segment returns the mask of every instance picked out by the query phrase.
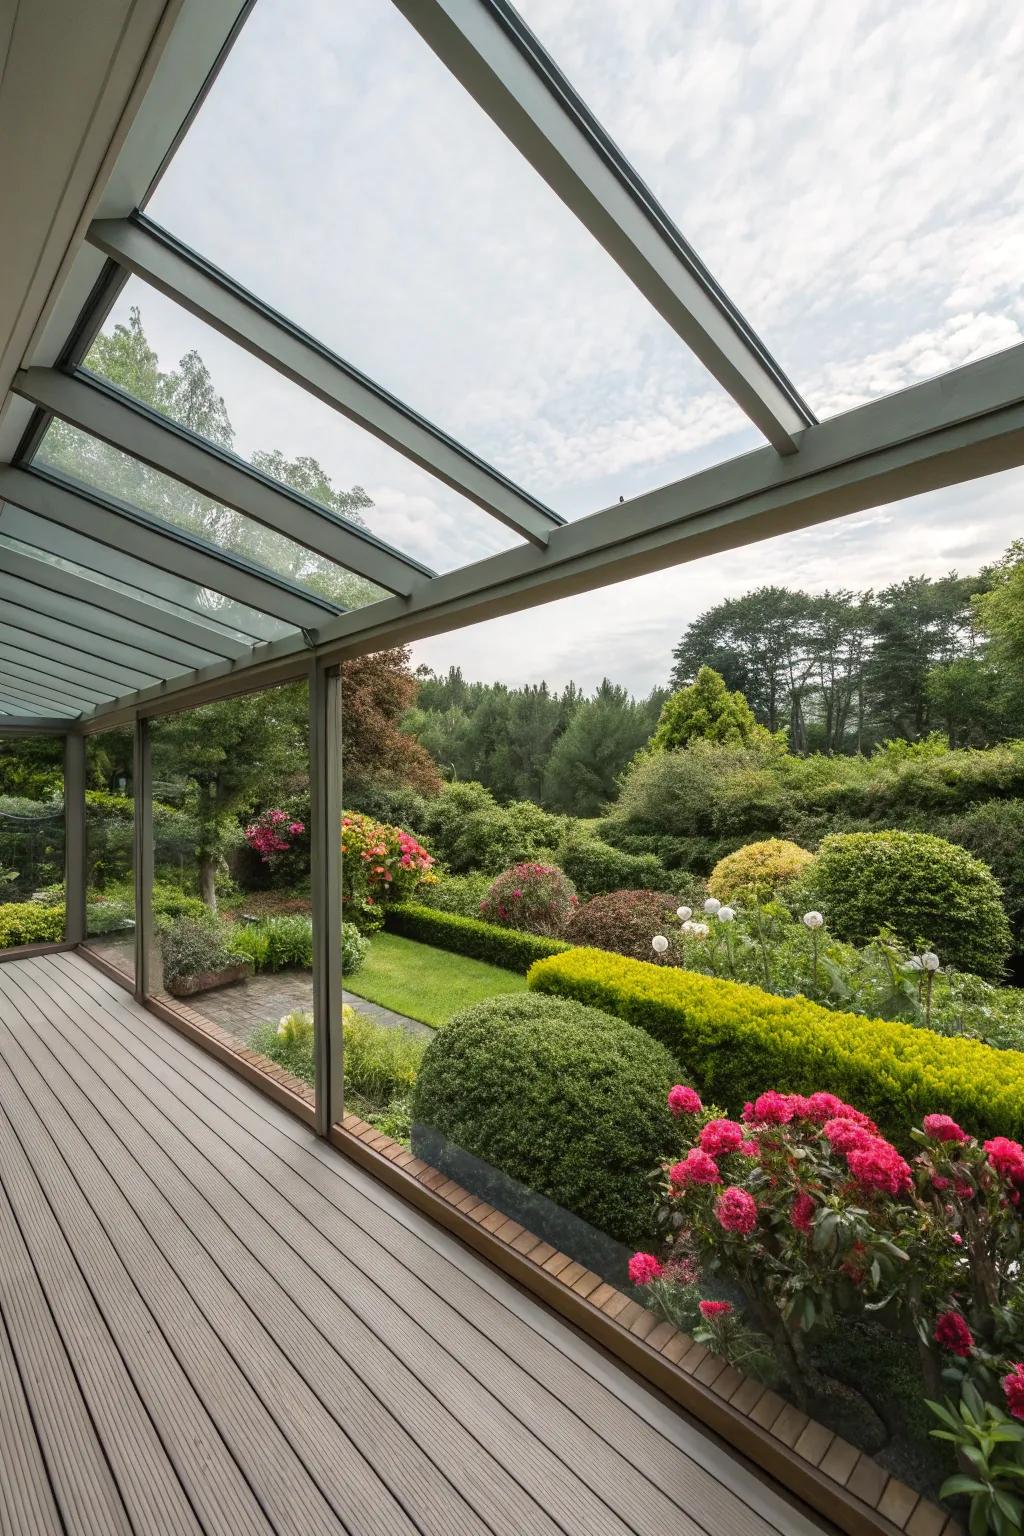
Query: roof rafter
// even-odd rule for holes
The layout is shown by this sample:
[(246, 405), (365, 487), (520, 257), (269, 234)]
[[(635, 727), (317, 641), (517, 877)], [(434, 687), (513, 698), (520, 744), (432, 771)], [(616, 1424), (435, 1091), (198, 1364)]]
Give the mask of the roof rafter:
[(291, 583), (182, 530), (178, 530), (132, 508), (78, 486), (68, 485), (52, 474), (0, 465), (0, 497), (53, 523), (80, 534), (296, 627), (311, 629), (327, 615), (341, 611), (338, 606)]
[(532, 166), (540, 174), (780, 453), (793, 454), (802, 430), (816, 419), (784, 373), (548, 54), (505, 0), (392, 0), (396, 7)]
[(136, 214), (129, 220), (99, 220), (90, 227), (88, 239), (97, 248), (284, 375), (540, 547), (564, 519), (289, 321), (143, 216)]
[(31, 664), (26, 659), (24, 651), (20, 651), (0, 640), (0, 670), (6, 675), (42, 686), (53, 692), (67, 692), (73, 689), (75, 696), (98, 703), (117, 697), (116, 690), (108, 684), (106, 688), (97, 687), (95, 679), (86, 674), (72, 676), (78, 669), (67, 667), (61, 670), (48, 670), (39, 664), (39, 657), (31, 653)]
[(29, 622), (34, 616), (26, 609), (15, 614), (8, 604), (0, 621), (0, 639), (22, 648), (27, 640), (31, 644), (33, 659), (38, 662), (44, 659), (87, 673), (102, 682), (113, 684), (113, 696), (117, 697), (134, 688), (141, 688), (158, 680), (160, 674), (132, 665), (126, 665), (122, 659), (109, 657), (100, 652), (83, 647), (81, 641), (91, 638), (83, 632), (73, 630), (71, 626), (62, 627), (71, 634), (71, 643), (54, 636), (51, 626), (45, 627)]
[(79, 713), (90, 707), (93, 702), (62, 691), (38, 687), (19, 679), (5, 666), (0, 668), (3, 689), (8, 695), (22, 699), (34, 706), (42, 705), (54, 709), (67, 709)]
[(234, 455), (219, 448), (91, 375), (80, 373), (74, 376), (52, 369), (31, 368), (18, 373), (13, 386), (16, 393), (105, 442), (220, 503), (230, 507), (397, 595), (407, 596), (433, 574), (354, 524), (328, 512), (312, 501), (276, 483)]

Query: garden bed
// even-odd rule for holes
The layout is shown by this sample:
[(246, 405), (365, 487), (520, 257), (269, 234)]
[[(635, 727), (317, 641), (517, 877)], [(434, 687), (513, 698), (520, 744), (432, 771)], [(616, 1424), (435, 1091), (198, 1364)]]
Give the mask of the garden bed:
[(166, 989), (173, 997), (187, 997), (221, 988), (244, 981), (252, 975), (252, 965), (247, 960), (238, 962), (216, 969), (176, 977), (166, 983)]

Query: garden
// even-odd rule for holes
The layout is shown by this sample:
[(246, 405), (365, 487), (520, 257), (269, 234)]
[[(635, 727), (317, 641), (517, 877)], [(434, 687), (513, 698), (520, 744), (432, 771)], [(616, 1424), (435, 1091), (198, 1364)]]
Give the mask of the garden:
[[(1019, 1530), (1024, 1490), (1024, 1297), (1020, 1284), (1024, 1158), (1024, 991), (1018, 986), (1024, 912), (1024, 741), (957, 750), (933, 736), (850, 757), (793, 754), (709, 668), (669, 698), (600, 817), (582, 818), (494, 794), (478, 782), (446, 782), (402, 724), (414, 693), (403, 653), (388, 653), (374, 689), (354, 675), (341, 843), (345, 1106), (434, 1166), (811, 1413), (914, 1487), (969, 1511), (972, 1532)], [(299, 1079), (314, 1081), (307, 692), (296, 684), (153, 722), (155, 987)], [(55, 744), (18, 741), (0, 748), (0, 930), (6, 947), (63, 934), (61, 766)], [(113, 730), (87, 738), (87, 943), (109, 963), (130, 970), (134, 938), (131, 733)]]

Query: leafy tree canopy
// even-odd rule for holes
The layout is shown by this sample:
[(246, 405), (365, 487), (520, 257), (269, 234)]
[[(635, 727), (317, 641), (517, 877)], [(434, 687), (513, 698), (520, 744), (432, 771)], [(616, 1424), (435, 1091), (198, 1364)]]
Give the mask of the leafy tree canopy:
[(692, 684), (677, 690), (665, 704), (649, 744), (651, 751), (666, 751), (685, 747), (695, 740), (704, 740), (726, 745), (749, 746), (768, 741), (770, 733), (760, 726), (742, 693), (738, 691), (730, 692), (722, 676), (708, 666), (701, 666)]

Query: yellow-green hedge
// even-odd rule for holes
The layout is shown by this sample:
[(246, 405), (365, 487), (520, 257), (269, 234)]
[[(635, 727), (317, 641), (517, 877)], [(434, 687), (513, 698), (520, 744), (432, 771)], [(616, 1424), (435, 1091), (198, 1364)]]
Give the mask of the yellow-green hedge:
[(0, 903), (0, 949), (11, 948), (21, 945), (43, 942), (58, 942), (64, 939), (65, 914), (63, 905), (47, 907), (31, 902)]
[(535, 963), (527, 976), (530, 988), (579, 1000), (641, 1026), (665, 1044), (690, 1072), (692, 1081), (706, 1096), (736, 1112), (767, 1088), (799, 1093), (831, 1090), (870, 1115), (894, 1141), (906, 1143), (908, 1128), (928, 1112), (947, 1112), (976, 1135), (1024, 1136), (1024, 1053), (996, 1050), (976, 1041), (943, 1037), (925, 1029), (827, 1010), (802, 998), (780, 998), (753, 987), (639, 961), (594, 949), (577, 949)]

